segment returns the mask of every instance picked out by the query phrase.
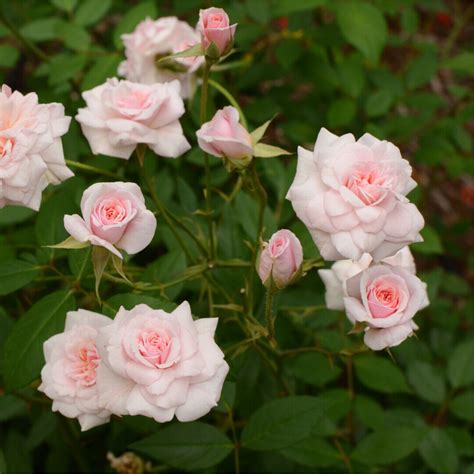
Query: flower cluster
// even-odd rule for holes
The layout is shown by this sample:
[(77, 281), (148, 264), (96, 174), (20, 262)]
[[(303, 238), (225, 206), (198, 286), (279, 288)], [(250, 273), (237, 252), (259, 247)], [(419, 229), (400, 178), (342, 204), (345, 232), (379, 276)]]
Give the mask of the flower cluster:
[(213, 340), (218, 318), (205, 318), (194, 321), (189, 304), (184, 302), (171, 313), (153, 309), (141, 303), (129, 311), (121, 307), (113, 321), (105, 316), (81, 309), (67, 314), (65, 331), (48, 339), (44, 345), (45, 365), (41, 373), (42, 381), (39, 389), (53, 400), (53, 410), (58, 411), (67, 417), (78, 418), (83, 431), (108, 422), (111, 415), (141, 415), (151, 417), (160, 422), (170, 421), (174, 416), (181, 421), (192, 421), (208, 413), (218, 402), (224, 380), (229, 368), (221, 351)]
[[(398, 345), (417, 328), (412, 320), (415, 313), (427, 304), (426, 286), (414, 275), (414, 265), (407, 244), (423, 240), (419, 233), (425, 222), (414, 204), (410, 203), (406, 196), (416, 185), (411, 176), (412, 169), (407, 161), (402, 158), (399, 149), (391, 143), (366, 134), (356, 141), (352, 133), (338, 137), (323, 128), (319, 133), (313, 152), (299, 147), (297, 173), (287, 195), (297, 215), (307, 227), (322, 256), (328, 260), (338, 260), (331, 270), (320, 272), (327, 289), (328, 306), (338, 309), (344, 307), (351, 322), (362, 324), (365, 328), (364, 342), (374, 351)], [(401, 248), (400, 257), (391, 257)]]

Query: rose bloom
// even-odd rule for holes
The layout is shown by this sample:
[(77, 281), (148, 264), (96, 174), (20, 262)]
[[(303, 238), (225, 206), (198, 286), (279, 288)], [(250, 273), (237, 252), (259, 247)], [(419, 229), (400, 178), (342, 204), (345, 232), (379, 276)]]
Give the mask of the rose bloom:
[(154, 214), (146, 209), (143, 195), (138, 185), (134, 183), (112, 182), (110, 183), (96, 183), (85, 190), (81, 200), (82, 217), (76, 214), (64, 216), (64, 225), (68, 233), (78, 242), (89, 242), (93, 245), (101, 246), (122, 259), (122, 253), (117, 249), (123, 249), (129, 254), (135, 254), (144, 249), (151, 241), (154, 235), (157, 223)]
[(82, 130), (88, 141), (94, 154), (102, 154), (125, 159), (129, 159), (138, 144), (144, 144), (151, 148), (157, 155), (176, 158), (188, 150), (190, 146), (185, 137), (179, 119), (185, 112), (183, 101), (179, 95), (180, 85), (178, 81), (162, 84), (146, 85), (123, 81), (113, 78), (103, 84), (83, 93), (83, 97), (88, 107), (79, 109), (76, 119), (81, 125)]
[(282, 229), (273, 234), (269, 242), (265, 243), (257, 264), (257, 270), (262, 283), (267, 283), (271, 275), (277, 288), (283, 288), (289, 285), (293, 281), (300, 271), (303, 260), (303, 252), (301, 244), (298, 238), (290, 231), (286, 229)]
[(222, 109), (217, 111), (211, 121), (204, 123), (196, 133), (199, 146), (203, 151), (217, 157), (225, 157), (232, 160), (235, 163), (253, 155), (253, 149), (252, 138), (248, 132), (239, 122), (239, 112), (233, 106), (227, 106)]
[[(341, 260), (334, 263), (330, 269), (325, 269), (317, 270), (326, 288), (325, 298), (327, 308), (335, 310), (344, 310), (344, 296), (347, 296), (346, 281), (353, 276), (368, 268), (372, 261), (372, 257), (366, 253), (357, 261), (349, 260)], [(408, 247), (404, 247), (393, 256), (384, 258), (381, 262), (402, 268), (415, 275), (416, 268), (414, 259)]]
[(231, 25), (227, 14), (223, 9), (212, 7), (204, 10), (200, 10), (199, 16), (199, 20), (197, 28), (201, 34), (201, 43), (205, 52), (210, 44), (215, 43), (220, 55), (227, 53), (232, 47), (234, 40), (237, 24)]
[(344, 304), (348, 318), (354, 323), (362, 323), (367, 326), (364, 337), (365, 345), (374, 350), (381, 350), (387, 347), (397, 346), (413, 333), (418, 328), (413, 321), (414, 314), (427, 305), (428, 299), (425, 285), (419, 278), (400, 267), (383, 264), (369, 267), (346, 281), (347, 294), (344, 298)]
[(217, 324), (217, 318), (204, 318), (193, 321), (189, 304), (184, 302), (171, 313), (160, 310), (155, 310), (143, 304), (138, 305), (130, 311), (120, 307), (112, 325), (104, 328), (99, 337), (99, 349), (103, 362), (99, 370), (99, 387), (101, 403), (114, 413), (120, 415), (141, 415), (151, 417), (160, 422), (170, 421), (175, 415), (179, 421), (192, 421), (203, 416), (216, 406), (220, 397), (222, 386), (229, 369), (222, 352), (214, 341), (214, 334)]
[(110, 417), (110, 412), (104, 409), (98, 402), (97, 381), (97, 370), (101, 362), (96, 344), (96, 340), (99, 329), (111, 323), (110, 319), (102, 315), (81, 309), (67, 314), (64, 332), (53, 336), (44, 343), (44, 354), (46, 363), (42, 370), (41, 375), (42, 382), (38, 389), (44, 393), (53, 400), (52, 409), (69, 418), (77, 418), (83, 431), (108, 422)]
[(174, 17), (163, 17), (156, 20), (146, 19), (139, 24), (132, 33), (121, 35), (125, 48), (125, 55), (127, 59), (119, 65), (118, 74), (133, 82), (149, 84), (169, 82), (176, 79), (181, 83), (181, 94), (183, 98), (189, 97), (193, 90), (194, 74), (204, 62), (204, 56), (173, 59), (175, 67), (170, 67), (170, 63), (157, 63), (157, 59), (186, 50), (195, 45), (200, 43), (200, 36), (189, 24)]
[(405, 195), (415, 187), (416, 183), (411, 177), (412, 170), (408, 162), (401, 157), (399, 149), (389, 142), (379, 140), (369, 134), (365, 134), (357, 142), (351, 133), (339, 137), (322, 128), (316, 142), (314, 152), (298, 147), (298, 163), (296, 175), (287, 195), (297, 215), (308, 228), (323, 257), (327, 260), (339, 260), (345, 258), (357, 260), (365, 253), (370, 253), (376, 262), (391, 255), (410, 243), (423, 240), (419, 233), (425, 223), (416, 206), (408, 201)]
[(66, 166), (62, 145), (61, 138), (68, 130), (71, 118), (64, 116), (64, 106), (58, 103), (44, 104), (38, 104), (38, 97), (34, 92), (24, 95), (17, 91), (13, 92), (8, 86), (3, 85), (0, 94), (0, 208), (10, 204), (29, 207), (35, 210), (39, 209), (43, 189), (50, 183), (57, 184), (74, 175)]

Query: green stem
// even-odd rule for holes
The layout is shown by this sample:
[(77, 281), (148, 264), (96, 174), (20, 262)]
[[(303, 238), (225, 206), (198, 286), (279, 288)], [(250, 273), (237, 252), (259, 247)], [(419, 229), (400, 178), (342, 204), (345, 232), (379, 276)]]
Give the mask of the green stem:
[[(204, 155), (205, 171), (205, 196), (206, 212), (208, 224), (209, 244), (208, 256), (211, 261), (214, 257), (215, 251), (214, 233), (213, 224), (211, 202), (210, 170), (209, 156), (205, 151)], [(203, 72), (201, 93), (200, 114), (200, 121), (201, 125), (205, 123), (207, 119), (207, 104), (210, 66), (207, 62)]]
[(223, 95), (229, 102), (232, 106), (236, 108), (239, 113), (241, 122), (244, 128), (248, 129), (248, 124), (246, 120), (245, 116), (240, 106), (237, 101), (229, 91), (216, 81), (209, 79), (209, 85)]
[(92, 173), (96, 174), (100, 174), (104, 176), (118, 180), (123, 180), (123, 177), (119, 176), (119, 175), (109, 171), (89, 165), (75, 161), (69, 160), (65, 160), (66, 164), (71, 167), (75, 168)]
[(265, 317), (267, 325), (268, 338), (271, 342), (275, 340), (275, 319), (273, 315), (273, 299), (275, 292), (272, 284), (266, 291), (265, 312)]

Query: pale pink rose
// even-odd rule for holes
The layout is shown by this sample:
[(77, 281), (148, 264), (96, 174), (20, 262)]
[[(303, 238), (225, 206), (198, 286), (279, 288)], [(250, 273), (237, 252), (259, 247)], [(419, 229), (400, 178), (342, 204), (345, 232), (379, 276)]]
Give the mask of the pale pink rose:
[(196, 133), (199, 146), (203, 151), (217, 157), (225, 157), (230, 159), (237, 160), (253, 155), (253, 146), (251, 137), (247, 130), (239, 123), (239, 112), (233, 106), (227, 106), (222, 109), (217, 111), (211, 121), (204, 123)]
[(197, 28), (201, 34), (201, 43), (205, 51), (212, 42), (216, 45), (220, 55), (227, 53), (233, 45), (237, 24), (230, 25), (229, 17), (223, 9), (212, 7), (204, 10), (200, 10), (199, 16), (199, 20)]
[(416, 312), (426, 306), (428, 300), (426, 287), (420, 279), (403, 268), (386, 264), (381, 264), (369, 267), (346, 281), (347, 294), (344, 298), (344, 304), (348, 318), (354, 323), (361, 323), (366, 325), (364, 341), (368, 347), (374, 350), (379, 350), (398, 345), (409, 336), (413, 335), (413, 330), (417, 329), (416, 325), (412, 320)]
[(132, 33), (122, 35), (125, 51), (126, 60), (119, 65), (118, 74), (131, 81), (146, 84), (163, 83), (178, 79), (181, 84), (180, 92), (183, 98), (189, 97), (194, 89), (193, 85), (195, 81), (194, 74), (204, 62), (204, 57), (200, 56), (185, 58), (181, 58), (174, 60), (182, 67), (175, 70), (166, 63), (156, 63), (159, 58), (180, 52), (200, 43), (200, 36), (189, 24), (174, 17), (163, 17), (156, 20), (146, 19), (139, 24)]
[(301, 244), (298, 238), (290, 231), (286, 229), (282, 229), (273, 234), (269, 242), (263, 244), (263, 248), (257, 263), (257, 270), (262, 283), (267, 283), (271, 275), (277, 288), (283, 288), (289, 285), (295, 278), (298, 274), (301, 268), (303, 260), (303, 252)]
[(77, 311), (69, 312), (66, 317), (66, 323), (64, 332), (51, 337), (43, 345), (46, 363), (41, 372), (42, 384), (37, 388), (53, 400), (52, 409), (69, 418), (77, 418), (83, 431), (108, 422), (110, 418), (110, 412), (99, 405), (97, 386), (97, 371), (101, 361), (96, 344), (96, 340), (99, 329), (111, 323), (110, 319), (102, 315), (81, 309)]
[(125, 159), (129, 159), (138, 144), (144, 144), (151, 148), (157, 155), (176, 158), (188, 150), (190, 146), (185, 137), (179, 119), (185, 112), (183, 101), (179, 94), (180, 85), (178, 81), (162, 84), (147, 85), (118, 80), (114, 77), (103, 84), (83, 93), (83, 97), (88, 107), (79, 109), (76, 119), (81, 125), (82, 130), (88, 141), (94, 154), (102, 154)]
[(297, 215), (308, 228), (323, 257), (327, 260), (339, 260), (345, 258), (357, 260), (365, 253), (370, 253), (376, 262), (391, 255), (408, 244), (422, 240), (419, 233), (425, 222), (417, 208), (404, 196), (417, 185), (411, 177), (412, 170), (408, 162), (401, 157), (399, 149), (389, 142), (379, 140), (369, 134), (363, 135), (357, 142), (351, 133), (338, 137), (322, 127), (313, 152), (298, 147), (298, 165), (296, 175), (287, 195)]
[(60, 104), (39, 104), (37, 95), (33, 93), (24, 95), (17, 91), (13, 92), (8, 86), (3, 85), (0, 94), (0, 208), (10, 204), (29, 207), (35, 210), (39, 209), (43, 189), (50, 183), (57, 184), (74, 175), (65, 164), (61, 138), (67, 131), (71, 118), (64, 115), (64, 107)]
[(76, 214), (64, 216), (64, 225), (68, 233), (78, 242), (89, 242), (93, 245), (101, 246), (122, 259), (122, 253), (117, 249), (123, 249), (129, 254), (135, 254), (144, 249), (151, 241), (154, 235), (157, 223), (154, 214), (146, 209), (143, 195), (138, 185), (134, 183), (116, 182), (109, 183), (96, 183), (85, 190), (81, 200), (81, 207), (82, 217)]
[(143, 304), (138, 305), (130, 311), (120, 308), (112, 324), (104, 328), (99, 337), (98, 347), (103, 361), (99, 369), (99, 388), (101, 404), (117, 415), (141, 415), (151, 417), (160, 422), (170, 421), (175, 415), (179, 421), (192, 421), (203, 416), (216, 406), (220, 397), (222, 386), (229, 369), (222, 352), (214, 341), (214, 335), (217, 324), (217, 318), (204, 318), (193, 321), (189, 304), (184, 302), (170, 314), (160, 310), (155, 310)]
[[(327, 308), (335, 310), (344, 310), (344, 296), (347, 296), (346, 283), (348, 279), (369, 267), (372, 261), (372, 257), (366, 253), (357, 261), (349, 260), (341, 260), (334, 263), (330, 269), (325, 269), (317, 270), (326, 288), (325, 298)], [(416, 269), (414, 259), (408, 247), (404, 247), (393, 256), (383, 259), (382, 262), (387, 263), (393, 266), (398, 266), (415, 275)]]

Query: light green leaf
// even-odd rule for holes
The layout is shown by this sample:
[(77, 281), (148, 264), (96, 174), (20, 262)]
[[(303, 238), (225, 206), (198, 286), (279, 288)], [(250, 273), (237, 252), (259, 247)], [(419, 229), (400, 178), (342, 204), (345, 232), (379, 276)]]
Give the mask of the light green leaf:
[(443, 62), (442, 66), (449, 69), (460, 72), (465, 73), (471, 76), (474, 76), (474, 52), (467, 51), (463, 51), (456, 56), (447, 60)]
[(90, 242), (80, 242), (70, 236), (62, 242), (58, 244), (52, 245), (47, 245), (46, 247), (50, 248), (61, 249), (80, 249), (85, 248), (91, 245)]
[(250, 418), (242, 433), (242, 444), (247, 448), (262, 451), (279, 449), (291, 446), (303, 439), (310, 436), (311, 431), (324, 415), (325, 410), (330, 404), (321, 402), (318, 398), (309, 396), (291, 396), (281, 399), (273, 400), (259, 408)]
[(252, 139), (253, 144), (256, 145), (262, 138), (271, 122), (273, 121), (274, 117), (272, 117), (272, 118), (251, 132), (250, 135)]
[(5, 343), (4, 352), (4, 377), (7, 388), (11, 390), (24, 387), (38, 377), (44, 364), (43, 344), (47, 339), (63, 330), (67, 311), (75, 310), (75, 301), (70, 290), (59, 290), (44, 297), (36, 303), (17, 321)]
[(39, 272), (38, 266), (32, 264), (32, 263), (20, 260), (8, 260), (6, 261), (0, 262), (0, 295), (5, 295), (15, 291), (25, 286), (32, 281), (38, 276)]
[(401, 370), (389, 360), (376, 355), (364, 355), (355, 358), (354, 363), (357, 377), (361, 383), (367, 387), (380, 392), (389, 393), (401, 393), (410, 391), (403, 374)]
[(466, 420), (470, 422), (474, 422), (474, 391), (470, 390), (463, 393), (459, 395), (451, 401), (449, 407), (451, 412), (461, 419)]
[(84, 91), (88, 90), (105, 82), (108, 78), (116, 76), (118, 67), (122, 59), (116, 54), (109, 54), (99, 57), (86, 73), (82, 81), (81, 88)]
[(430, 402), (438, 404), (442, 403), (446, 395), (446, 389), (445, 382), (439, 370), (428, 363), (421, 361), (415, 361), (409, 364), (407, 374), (408, 380), (415, 390), (415, 391), (421, 398)]
[(290, 155), (291, 153), (279, 147), (261, 143), (257, 143), (254, 148), (253, 157), (268, 158), (275, 157), (283, 155)]
[(204, 52), (200, 43), (198, 43), (185, 50), (163, 57), (158, 60), (158, 64), (163, 62), (168, 61), (179, 58), (185, 58), (199, 56), (203, 56)]
[(91, 43), (91, 39), (87, 31), (82, 27), (78, 25), (71, 23), (65, 22), (61, 22), (58, 27), (58, 35), (64, 42), (65, 46), (75, 51), (84, 51), (88, 49)]
[(343, 2), (337, 6), (336, 16), (338, 25), (345, 39), (359, 50), (373, 63), (377, 63), (380, 55), (387, 41), (387, 27), (385, 19), (381, 11), (371, 4), (363, 2)]
[(96, 23), (105, 15), (112, 5), (112, 0), (82, 0), (76, 12), (75, 17), (75, 21), (78, 25), (83, 26), (87, 26), (92, 25)]
[(99, 290), (100, 283), (104, 272), (112, 254), (104, 248), (99, 246), (93, 246), (92, 253), (92, 262), (94, 271), (95, 279), (95, 290), (97, 299), (100, 304), (101, 300)]
[(203, 470), (216, 465), (229, 455), (233, 448), (233, 444), (226, 435), (213, 426), (199, 422), (183, 423), (166, 426), (153, 435), (132, 444), (130, 448), (178, 469), (191, 470)]
[(459, 461), (456, 447), (449, 436), (442, 430), (440, 428), (434, 427), (424, 438), (420, 444), (419, 449), (420, 455), (431, 468), (437, 473), (444, 474), (456, 473), (457, 471)]
[(28, 39), (35, 41), (46, 41), (58, 38), (57, 28), (61, 20), (58, 18), (43, 18), (45, 19), (35, 20), (28, 23), (20, 28), (20, 33)]
[(57, 8), (66, 12), (71, 13), (74, 9), (77, 3), (77, 0), (50, 0), (53, 5), (57, 7)]
[(394, 463), (404, 458), (416, 450), (420, 440), (423, 435), (423, 430), (407, 427), (403, 427), (391, 426), (393, 427), (378, 430), (362, 439), (352, 453), (351, 458), (361, 463), (368, 465), (385, 465)]
[(423, 242), (415, 243), (412, 245), (412, 249), (416, 252), (426, 254), (439, 254), (443, 253), (443, 246), (440, 238), (438, 234), (434, 228), (428, 225), (422, 229), (421, 234), (424, 240)]
[(452, 386), (455, 388), (466, 386), (474, 382), (474, 372), (473, 368), (474, 354), (474, 340), (471, 339), (460, 344), (455, 348), (448, 361), (448, 378)]

